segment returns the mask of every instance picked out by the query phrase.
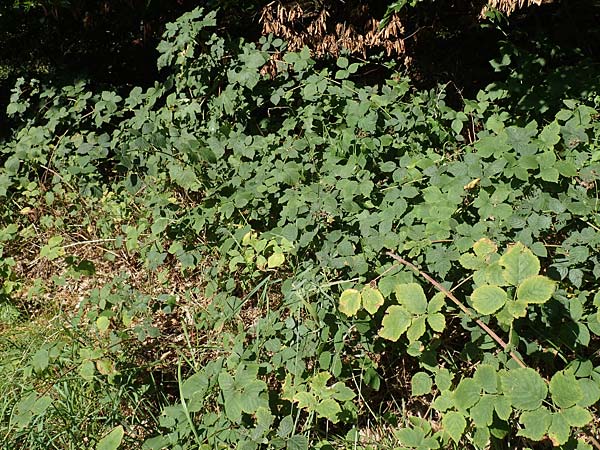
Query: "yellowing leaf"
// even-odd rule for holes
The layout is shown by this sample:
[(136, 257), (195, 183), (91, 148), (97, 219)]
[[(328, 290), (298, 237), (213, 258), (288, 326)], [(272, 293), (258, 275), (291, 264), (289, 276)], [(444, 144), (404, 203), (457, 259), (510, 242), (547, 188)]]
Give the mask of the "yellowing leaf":
[(478, 185), (481, 180), (480, 178), (476, 178), (468, 183), (464, 186), (464, 190), (469, 190), (473, 189)]
[(494, 242), (487, 238), (481, 238), (473, 245), (473, 249), (476, 255), (481, 258), (485, 257), (497, 252), (498, 248)]
[(545, 276), (539, 275), (534, 275), (523, 280), (517, 289), (517, 296), (518, 300), (528, 303), (543, 304), (551, 298), (555, 290), (555, 282)]
[(560, 413), (556, 413), (552, 415), (552, 423), (548, 431), (548, 436), (555, 447), (566, 443), (570, 436), (570, 427), (566, 419)]
[(116, 372), (114, 365), (114, 364), (111, 360), (105, 359), (100, 359), (96, 361), (96, 367), (99, 373), (103, 375), (114, 375)]
[(98, 329), (100, 332), (104, 332), (108, 329), (110, 325), (110, 319), (104, 316), (99, 316), (96, 321), (96, 325)]
[(485, 315), (492, 314), (502, 308), (506, 302), (507, 298), (506, 292), (500, 287), (493, 285), (484, 285), (475, 289), (471, 295), (471, 299), (473, 306), (478, 313)]
[(538, 274), (540, 269), (540, 264), (538, 259), (534, 254), (520, 242), (511, 246), (502, 256), (499, 261), (500, 265), (504, 268), (503, 275), (506, 282), (512, 285), (517, 286), (527, 278)]
[(370, 314), (375, 314), (381, 305), (382, 306), (384, 303), (384, 298), (380, 291), (371, 287), (367, 285), (362, 289), (361, 294), (363, 306)]
[(398, 340), (401, 335), (407, 330), (410, 325), (412, 317), (410, 313), (402, 306), (394, 305), (388, 308), (382, 322), (382, 327), (378, 333), (380, 337), (394, 342)]
[(285, 257), (283, 253), (279, 252), (274, 252), (268, 259), (267, 264), (268, 268), (275, 268), (281, 266), (285, 261)]
[(359, 291), (355, 289), (346, 289), (340, 296), (339, 306), (339, 310), (347, 316), (352, 316), (357, 313), (361, 306), (361, 295)]

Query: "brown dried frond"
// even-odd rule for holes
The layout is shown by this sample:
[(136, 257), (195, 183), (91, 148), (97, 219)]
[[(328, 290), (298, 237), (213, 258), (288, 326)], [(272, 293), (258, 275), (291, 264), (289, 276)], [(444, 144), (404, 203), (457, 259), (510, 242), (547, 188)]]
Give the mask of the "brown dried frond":
[(532, 5), (536, 5), (538, 6), (544, 3), (550, 3), (554, 0), (488, 0), (488, 4), (484, 6), (480, 13), (480, 17), (484, 17), (487, 11), (491, 8), (497, 9), (499, 11), (507, 15), (511, 14), (515, 11)]
[(370, 18), (367, 5), (360, 3), (352, 6), (348, 3), (336, 9), (331, 5), (322, 5), (318, 7), (313, 3), (301, 4), (295, 0), (291, 2), (273, 2), (267, 5), (262, 9), (260, 19), (263, 34), (272, 34), (287, 41), (289, 51), (297, 51), (306, 46), (310, 48), (313, 54), (317, 56), (330, 55), (337, 56), (343, 48), (354, 54), (366, 55), (367, 51), (372, 48), (383, 48), (388, 55), (397, 54), (404, 54), (405, 48), (402, 36), (404, 29), (398, 16), (394, 15), (386, 27), (379, 29), (380, 21)]

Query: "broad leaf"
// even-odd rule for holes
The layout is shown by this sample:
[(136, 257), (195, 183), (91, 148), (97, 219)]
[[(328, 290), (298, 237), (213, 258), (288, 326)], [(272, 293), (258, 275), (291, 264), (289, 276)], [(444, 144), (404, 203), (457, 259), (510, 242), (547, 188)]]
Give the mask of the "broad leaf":
[(411, 314), (422, 314), (426, 312), (427, 308), (427, 300), (421, 286), (416, 283), (408, 283), (406, 284), (401, 284), (397, 285), (395, 291), (398, 302), (406, 308)]
[(484, 285), (475, 289), (471, 295), (471, 301), (476, 311), (483, 315), (487, 315), (492, 314), (502, 308), (506, 302), (507, 296), (506, 292), (498, 286), (490, 285)]
[(425, 395), (430, 393), (432, 388), (432, 381), (430, 377), (427, 373), (423, 372), (418, 372), (411, 378), (411, 387), (413, 396), (418, 396)]
[(436, 314), (431, 314), (427, 316), (427, 321), (430, 327), (435, 331), (439, 333), (443, 332), (445, 328), (446, 324), (445, 317), (442, 313), (434, 313)]
[(561, 408), (568, 408), (574, 405), (578, 402), (583, 399), (583, 393), (579, 384), (573, 374), (562, 372), (557, 372), (552, 378), (550, 382), (550, 392), (554, 403)]
[(392, 305), (387, 310), (382, 322), (382, 327), (378, 333), (380, 337), (394, 342), (398, 340), (401, 335), (407, 330), (411, 323), (412, 315), (402, 306), (396, 305)]
[(539, 374), (534, 370), (530, 368), (520, 368), (511, 370), (502, 377), (502, 385), (505, 395), (514, 408), (522, 410), (536, 410), (541, 406), (547, 395), (548, 390), (546, 384)]
[(570, 426), (575, 427), (583, 427), (592, 421), (593, 418), (590, 412), (586, 409), (579, 406), (575, 406), (561, 411), (561, 413)]
[(455, 404), (459, 409), (466, 410), (476, 404), (480, 400), (482, 388), (474, 379), (468, 378), (464, 378), (458, 385), (454, 392)]
[(518, 300), (527, 303), (531, 303), (542, 304), (549, 300), (553, 295), (555, 288), (555, 282), (545, 276), (539, 275), (534, 275), (523, 280), (519, 285), (517, 289), (517, 296)]
[(505, 281), (512, 285), (517, 286), (524, 280), (527, 278), (538, 274), (540, 269), (540, 264), (538, 258), (527, 248), (520, 242), (511, 246), (502, 256), (499, 261), (500, 265), (504, 268), (503, 274)]
[(569, 440), (570, 434), (570, 428), (569, 424), (566, 419), (561, 413), (554, 413), (552, 416), (552, 422), (550, 426), (548, 431), (548, 435), (551, 441), (554, 446), (558, 446), (564, 444)]
[(380, 291), (371, 287), (367, 285), (362, 289), (361, 294), (363, 306), (370, 314), (375, 314), (378, 310), (384, 303), (384, 298)]
[(124, 436), (124, 430), (122, 426), (117, 426), (109, 433), (99, 441), (96, 446), (96, 450), (116, 450), (120, 445)]
[(442, 419), (442, 425), (444, 429), (456, 443), (458, 443), (466, 427), (466, 421), (463, 415), (457, 412), (452, 411), (445, 414)]
[(340, 296), (339, 306), (339, 310), (347, 316), (352, 316), (356, 314), (359, 310), (361, 306), (361, 295), (359, 291), (355, 289), (346, 289)]
[(526, 411), (522, 413), (519, 419), (520, 423), (525, 427), (518, 431), (517, 435), (525, 437), (534, 441), (540, 441), (546, 434), (552, 422), (552, 416), (546, 407), (542, 407), (533, 411)]

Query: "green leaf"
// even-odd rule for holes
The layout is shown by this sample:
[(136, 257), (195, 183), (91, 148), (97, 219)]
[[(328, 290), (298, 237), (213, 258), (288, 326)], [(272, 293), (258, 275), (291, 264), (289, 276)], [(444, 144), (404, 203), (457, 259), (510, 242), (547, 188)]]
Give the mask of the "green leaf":
[(446, 295), (441, 292), (437, 292), (432, 298), (429, 302), (427, 308), (427, 313), (429, 314), (438, 313), (442, 309), (445, 304), (445, 296)]
[(107, 331), (110, 325), (110, 320), (108, 317), (104, 316), (99, 316), (96, 321), (96, 325), (99, 331), (103, 332)]
[(418, 372), (411, 378), (411, 388), (413, 396), (418, 396), (425, 395), (430, 393), (432, 388), (432, 381), (430, 377), (427, 373), (423, 372)]
[(309, 442), (307, 437), (303, 435), (294, 435), (287, 439), (286, 450), (309, 450)]
[(361, 307), (361, 295), (359, 291), (355, 289), (346, 289), (340, 296), (339, 306), (339, 310), (347, 316), (349, 317), (355, 315)]
[(561, 413), (556, 413), (552, 415), (552, 422), (550, 426), (548, 431), (548, 435), (554, 446), (564, 445), (569, 439), (570, 435), (570, 427), (567, 421)]
[(395, 305), (391, 305), (387, 310), (382, 322), (382, 328), (379, 330), (378, 335), (383, 338), (394, 342), (398, 340), (401, 335), (407, 330), (411, 323), (412, 316), (403, 306)]
[(473, 436), (473, 443), (476, 449), (480, 449), (489, 448), (488, 446), (490, 439), (490, 431), (488, 427), (483, 428), (479, 427), (477, 427)]
[(484, 391), (488, 393), (493, 394), (497, 393), (499, 377), (498, 376), (497, 371), (492, 365), (486, 364), (480, 364), (477, 368), (473, 377), (476, 382), (482, 387)]
[(496, 413), (501, 420), (506, 421), (508, 420), (512, 412), (511, 404), (509, 399), (506, 396), (502, 395), (497, 397), (494, 406)]
[(336, 400), (331, 398), (320, 401), (315, 409), (319, 417), (325, 418), (334, 423), (338, 423), (338, 415), (341, 411), (340, 407)]
[(436, 373), (434, 377), (435, 383), (437, 387), (440, 391), (445, 391), (451, 388), (452, 382), (452, 375), (449, 370), (445, 368), (440, 368)]
[(379, 290), (366, 285), (362, 290), (361, 294), (363, 306), (370, 314), (375, 314), (378, 310), (384, 303), (384, 298), (382, 294)]
[(578, 384), (579, 384), (583, 393), (583, 399), (578, 402), (578, 405), (584, 407), (588, 407), (593, 405), (600, 400), (600, 388), (599, 383), (591, 379), (587, 378), (583, 378), (578, 380)]
[(434, 313), (436, 314), (431, 314), (427, 316), (427, 321), (430, 327), (435, 331), (439, 333), (443, 332), (445, 328), (446, 324), (445, 317), (443, 314), (439, 313)]
[(414, 319), (411, 324), (406, 333), (408, 338), (409, 342), (413, 342), (418, 340), (424, 334), (426, 330), (425, 321), (426, 320), (425, 316), (421, 316)]
[(554, 121), (547, 125), (546, 125), (538, 137), (549, 147), (554, 147), (560, 140), (560, 125), (555, 121)]
[(348, 67), (349, 63), (349, 62), (347, 58), (342, 56), (343, 57), (339, 57), (336, 62), (337, 66), (342, 69), (346, 69)]
[(466, 427), (466, 421), (463, 415), (457, 412), (452, 411), (445, 414), (442, 420), (442, 425), (444, 429), (456, 443), (458, 443)]
[(548, 390), (546, 384), (539, 374), (534, 370), (530, 368), (519, 368), (511, 370), (507, 373), (503, 374), (501, 381), (504, 393), (514, 408), (522, 410), (536, 410), (541, 406), (547, 395)]
[(469, 413), (472, 420), (474, 424), (478, 427), (487, 427), (491, 425), (493, 421), (493, 417), (495, 396), (485, 395), (470, 409)]
[(517, 286), (527, 278), (538, 274), (540, 269), (540, 264), (538, 258), (529, 249), (519, 242), (509, 247), (499, 260), (500, 265), (504, 268), (503, 275), (507, 283)]
[(562, 410), (561, 413), (570, 426), (575, 427), (583, 427), (592, 421), (593, 418), (590, 412), (586, 409), (582, 407), (578, 406), (574, 406), (567, 409)]
[(302, 409), (307, 409), (311, 411), (315, 410), (318, 403), (316, 397), (310, 392), (303, 391), (297, 393), (293, 396), (294, 401), (298, 402), (298, 407)]
[(352, 389), (348, 388), (345, 384), (341, 382), (337, 382), (329, 389), (333, 392), (332, 397), (337, 400), (341, 402), (352, 400), (356, 395)]
[(506, 292), (498, 286), (492, 285), (484, 285), (475, 289), (471, 295), (471, 301), (475, 310), (482, 315), (487, 315), (492, 314), (502, 308), (506, 302), (507, 298)]
[(406, 310), (413, 314), (424, 314), (427, 309), (427, 300), (421, 286), (416, 283), (408, 283), (406, 284), (401, 284), (397, 285), (395, 291), (398, 302), (406, 308)]
[(45, 349), (39, 349), (33, 356), (32, 361), (32, 365), (35, 371), (39, 373), (44, 371), (48, 367), (49, 361), (49, 352)]
[(482, 388), (473, 378), (464, 378), (459, 384), (455, 390), (454, 393), (455, 404), (458, 409), (466, 410), (476, 404), (480, 400)]
[(99, 441), (96, 446), (96, 450), (116, 450), (120, 445), (124, 436), (124, 430), (122, 426), (117, 426), (109, 433)]
[(404, 445), (412, 448), (416, 447), (418, 448), (422, 444), (424, 437), (424, 433), (421, 429), (407, 428), (402, 428), (394, 432), (395, 437)]
[(579, 401), (583, 399), (583, 393), (580, 386), (575, 377), (572, 373), (558, 372), (557, 371), (550, 381), (550, 392), (554, 403), (561, 408), (568, 408), (574, 405)]
[(93, 380), (94, 375), (95, 371), (95, 366), (93, 362), (89, 360), (84, 360), (81, 364), (78, 371), (79, 374), (84, 380), (89, 382)]
[(551, 298), (555, 290), (555, 282), (545, 276), (539, 275), (534, 275), (523, 280), (519, 285), (517, 289), (517, 297), (519, 301), (528, 303), (543, 304)]
[(521, 414), (519, 421), (525, 428), (519, 430), (517, 435), (525, 437), (534, 441), (541, 441), (546, 434), (552, 422), (552, 416), (546, 407), (542, 407), (533, 411), (526, 411)]

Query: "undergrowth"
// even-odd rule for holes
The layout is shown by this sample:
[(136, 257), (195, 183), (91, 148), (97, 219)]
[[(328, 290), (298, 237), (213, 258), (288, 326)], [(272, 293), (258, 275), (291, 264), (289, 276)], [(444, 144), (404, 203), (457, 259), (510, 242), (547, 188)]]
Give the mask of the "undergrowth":
[(503, 60), (493, 62), (507, 82), (491, 84), (456, 110), (446, 103), (446, 87), (417, 92), (393, 64), (382, 63), (389, 76), (379, 86), (367, 83), (366, 63), (343, 56), (329, 64), (314, 62), (307, 50), (287, 53), (285, 42), (268, 37), (256, 44), (231, 41), (213, 33), (215, 15), (197, 9), (169, 25), (160, 46), (158, 65), (167, 81), (145, 90), (94, 92), (83, 81), (70, 86), (43, 86), (35, 80), (19, 80), (7, 111), (19, 125), (0, 147), (0, 264), (1, 438), (4, 448), (237, 448), (241, 449), (376, 448), (537, 448), (588, 449), (598, 445), (600, 298), (598, 291), (600, 230), (598, 184), (600, 168), (599, 69), (587, 61), (588, 86), (566, 85), (561, 98), (553, 85), (551, 102), (536, 80), (545, 67), (536, 56), (506, 46)]

